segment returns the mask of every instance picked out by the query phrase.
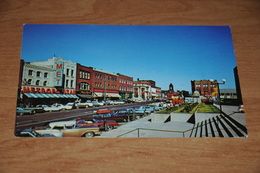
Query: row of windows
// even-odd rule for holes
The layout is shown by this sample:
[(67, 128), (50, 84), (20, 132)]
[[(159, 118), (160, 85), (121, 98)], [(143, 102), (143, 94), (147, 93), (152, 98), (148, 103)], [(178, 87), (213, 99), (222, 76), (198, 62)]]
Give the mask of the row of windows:
[(66, 80), (65, 82), (65, 86), (68, 88), (73, 88), (74, 86), (74, 80)]
[(90, 90), (90, 85), (87, 83), (83, 83), (85, 82), (81, 83), (80, 84), (80, 89), (83, 90)]
[[(117, 85), (113, 84), (107, 84), (107, 87), (105, 88), (110, 89), (117, 89)], [(97, 82), (95, 82), (95, 87), (97, 87), (101, 88), (102, 87), (103, 88), (104, 87), (103, 83)]]
[(41, 85), (40, 80), (36, 80), (34, 84), (32, 79), (28, 79), (27, 82), (25, 78), (26, 84), (27, 85), (35, 85), (39, 86), (39, 85), (43, 86), (47, 86), (48, 82), (47, 81), (43, 81), (43, 82)]
[[(203, 87), (206, 88), (208, 87), (208, 84), (204, 84)], [(201, 86), (200, 84), (196, 84), (197, 89), (198, 87), (202, 87)], [(211, 84), (210, 87), (214, 87), (212, 88), (217, 87), (213, 84)]]
[(128, 87), (120, 86), (120, 91), (133, 91), (133, 89)]
[(80, 78), (83, 79), (90, 79), (90, 73), (89, 72), (81, 71), (80, 72)]
[[(32, 70), (28, 70), (28, 75), (30, 76), (34, 76), (34, 71)], [(42, 73), (41, 71), (36, 71), (36, 77), (41, 77)], [(43, 74), (46, 79), (48, 77), (48, 73), (46, 72), (43, 73)]]
[[(108, 75), (109, 76), (105, 75), (104, 74), (104, 78), (106, 78), (106, 80), (117, 81), (117, 77)], [(103, 75), (99, 73), (97, 73), (96, 72), (95, 77), (99, 79), (103, 78)]]
[(120, 83), (132, 85), (133, 83), (134, 82), (124, 79), (120, 79), (119, 81)]
[(70, 69), (72, 70), (68, 69), (66, 71), (66, 76), (70, 77), (68, 76), (73, 77), (74, 77), (74, 70)]

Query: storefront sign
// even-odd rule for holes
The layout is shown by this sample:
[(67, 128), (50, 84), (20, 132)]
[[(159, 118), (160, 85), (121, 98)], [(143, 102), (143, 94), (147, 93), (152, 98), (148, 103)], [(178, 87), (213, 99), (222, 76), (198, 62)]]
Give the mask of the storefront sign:
[(62, 80), (63, 78), (63, 66), (64, 66), (63, 62), (56, 62), (56, 64), (54, 65), (56, 65), (55, 80), (55, 86), (62, 86), (63, 82)]
[(64, 88), (63, 93), (55, 88), (51, 88), (35, 87), (23, 86), (22, 88), (22, 92), (25, 93), (39, 93), (54, 94), (76, 94), (76, 90), (69, 89), (65, 89)]

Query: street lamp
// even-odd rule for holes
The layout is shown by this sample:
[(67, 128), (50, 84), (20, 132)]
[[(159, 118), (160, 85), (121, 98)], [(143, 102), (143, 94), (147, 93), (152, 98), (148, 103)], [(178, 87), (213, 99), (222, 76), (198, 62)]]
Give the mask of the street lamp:
[[(222, 79), (222, 83), (217, 82), (218, 92), (218, 99), (221, 112), (222, 112), (222, 108), (220, 96), (220, 90), (219, 85), (221, 84), (225, 84), (226, 83), (226, 79)], [(209, 80), (212, 82), (215, 80), (211, 79)]]

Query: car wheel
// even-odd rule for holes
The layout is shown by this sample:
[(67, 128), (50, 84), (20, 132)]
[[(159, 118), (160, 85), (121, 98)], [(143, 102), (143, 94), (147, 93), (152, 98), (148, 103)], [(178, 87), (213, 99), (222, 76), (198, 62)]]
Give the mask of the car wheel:
[(114, 128), (114, 126), (110, 125), (108, 125), (107, 128), (108, 132), (109, 130), (113, 130)]
[(92, 138), (94, 135), (94, 133), (92, 132), (86, 132), (84, 136), (88, 138)]

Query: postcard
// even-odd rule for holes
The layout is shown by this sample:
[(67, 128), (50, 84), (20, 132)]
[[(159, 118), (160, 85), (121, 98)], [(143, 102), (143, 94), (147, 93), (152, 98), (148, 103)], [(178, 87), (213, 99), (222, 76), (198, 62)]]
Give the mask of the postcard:
[(15, 130), (15, 137), (77, 137), (100, 138), (218, 138), (247, 137), (246, 119), (239, 82), (238, 70), (232, 40), (231, 26), (203, 26), (143, 25), (72, 25), (38, 24), (24, 24), (20, 62), (20, 74), (18, 84)]

